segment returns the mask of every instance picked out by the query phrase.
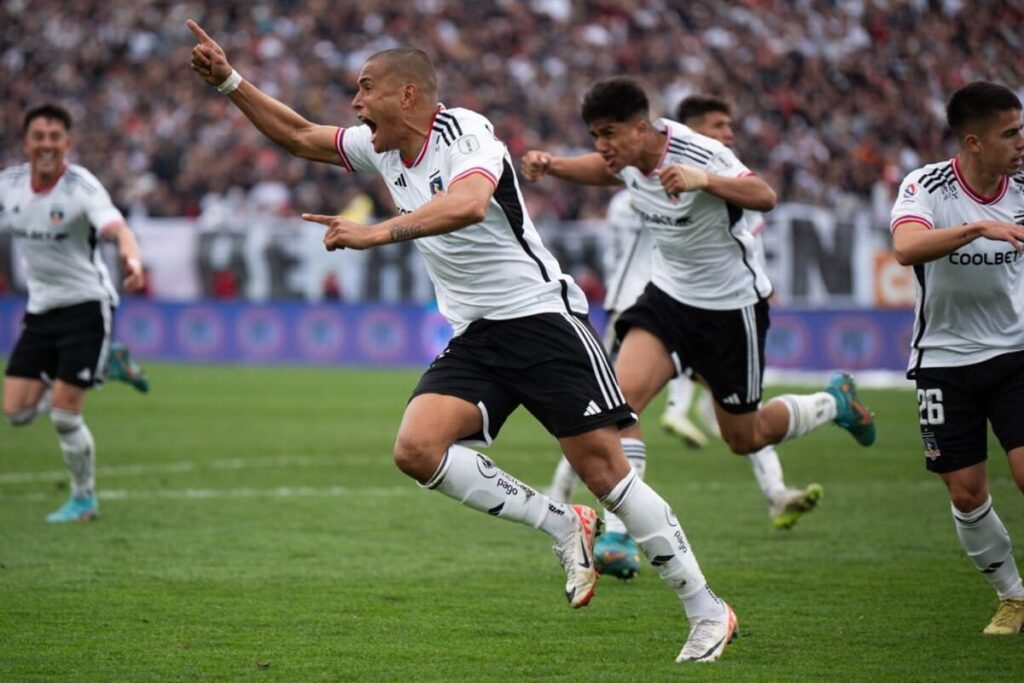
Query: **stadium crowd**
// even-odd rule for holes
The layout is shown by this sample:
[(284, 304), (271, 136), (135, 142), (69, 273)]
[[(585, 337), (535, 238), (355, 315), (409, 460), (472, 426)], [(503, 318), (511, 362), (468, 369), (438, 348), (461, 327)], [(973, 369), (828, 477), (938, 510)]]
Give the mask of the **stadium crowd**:
[[(909, 168), (953, 154), (953, 139), (944, 131), (943, 108), (947, 94), (972, 79), (985, 78), (1016, 86), (1024, 67), (1024, 39), (1012, 28), (1024, 24), (1024, 1), (1008, 0), (740, 0), (736, 2), (665, 0), (354, 0), (347, 2), (272, 0), (214, 3), (205, 8), (182, 2), (7, 0), (0, 4), (0, 167), (21, 162), (20, 123), (25, 108), (49, 98), (67, 104), (77, 120), (76, 135), (85, 141), (73, 158), (94, 170), (119, 204), (155, 215), (198, 215), (217, 198), (232, 196), (259, 211), (333, 213), (364, 189), (387, 211), (386, 195), (370, 181), (338, 182), (338, 171), (293, 159), (267, 142), (223, 99), (209, 97), (187, 73), (191, 41), (183, 22), (193, 16), (224, 42), (240, 72), (271, 94), (294, 104), (308, 118), (319, 123), (353, 124), (350, 102), (359, 65), (374, 51), (405, 44), (423, 47), (433, 56), (441, 74), (441, 100), (489, 115), (514, 157), (534, 146), (570, 154), (590, 148), (578, 111), (579, 95), (596, 79), (615, 74), (641, 76), (660, 97), (663, 112), (691, 92), (716, 93), (734, 102), (740, 156), (778, 190), (781, 199), (831, 206), (849, 205), (892, 190)], [(550, 183), (526, 188), (537, 220), (603, 216), (607, 194), (601, 190), (572, 190)]]

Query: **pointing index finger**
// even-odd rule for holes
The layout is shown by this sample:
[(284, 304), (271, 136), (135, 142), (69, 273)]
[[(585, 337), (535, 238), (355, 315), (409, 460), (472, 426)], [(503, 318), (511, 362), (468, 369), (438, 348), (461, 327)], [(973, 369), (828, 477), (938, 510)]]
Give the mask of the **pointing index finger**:
[(196, 21), (189, 19), (186, 23), (187, 27), (204, 43), (215, 43), (210, 37)]
[(329, 226), (335, 217), (333, 216), (304, 213), (300, 215), (304, 220), (318, 223)]

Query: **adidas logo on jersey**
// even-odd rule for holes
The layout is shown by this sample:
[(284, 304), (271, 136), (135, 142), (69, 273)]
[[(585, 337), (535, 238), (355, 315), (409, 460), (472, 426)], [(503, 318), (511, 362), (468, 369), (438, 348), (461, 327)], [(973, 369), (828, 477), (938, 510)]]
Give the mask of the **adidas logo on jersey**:
[(585, 416), (590, 416), (599, 414), (602, 412), (598, 405), (592, 400), (591, 400), (583, 414)]
[(86, 367), (79, 371), (76, 376), (79, 379), (84, 382), (90, 381), (91, 377), (91, 372), (90, 368)]
[(394, 181), (393, 185), (400, 187), (407, 187), (407, 182), (403, 173), (399, 175), (399, 177)]
[(737, 394), (733, 393), (727, 397), (722, 400), (722, 404), (736, 405), (740, 405), (740, 400)]

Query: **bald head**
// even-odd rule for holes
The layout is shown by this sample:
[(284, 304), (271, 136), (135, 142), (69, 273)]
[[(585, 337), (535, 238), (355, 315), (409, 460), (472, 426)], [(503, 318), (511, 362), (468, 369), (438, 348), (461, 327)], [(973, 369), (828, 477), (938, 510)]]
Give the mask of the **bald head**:
[(367, 60), (367, 64), (373, 63), (382, 68), (387, 77), (396, 79), (400, 83), (412, 83), (426, 99), (437, 101), (437, 77), (435, 69), (428, 55), (421, 50), (413, 48), (399, 48), (381, 51), (373, 55)]

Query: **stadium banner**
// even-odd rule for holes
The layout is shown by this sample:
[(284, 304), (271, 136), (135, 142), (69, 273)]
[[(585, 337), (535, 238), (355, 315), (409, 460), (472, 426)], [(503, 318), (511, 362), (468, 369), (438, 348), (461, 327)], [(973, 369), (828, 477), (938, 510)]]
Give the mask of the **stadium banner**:
[[(335, 300), (353, 303), (376, 301), (428, 305), (435, 294), (414, 244), (406, 242), (365, 251), (343, 250), (327, 253), (322, 245), (323, 227), (296, 219), (233, 215), (197, 219), (129, 217), (130, 223), (139, 236), (152, 299), (179, 301), (244, 298), (252, 301), (291, 300), (317, 303)], [(907, 306), (909, 270), (879, 256), (890, 251), (889, 229), (865, 209), (840, 210), (785, 203), (766, 215), (768, 225), (762, 234), (768, 272), (776, 288), (775, 302), (792, 307)], [(545, 242), (567, 272), (575, 277), (593, 301), (603, 299), (603, 260), (608, 238), (601, 221), (538, 224)], [(24, 292), (24, 275), (9, 233), (0, 229), (0, 293)], [(108, 264), (116, 275), (117, 265), (112, 245), (105, 245)]]
[[(307, 304), (300, 302), (253, 303), (240, 301), (165, 302), (126, 296), (115, 316), (115, 338), (128, 344), (139, 359), (193, 362), (264, 364), (323, 364), (380, 367), (425, 366), (445, 347), (452, 333), (449, 325), (433, 306), (402, 304)], [(911, 310), (870, 310), (774, 309), (766, 346), (766, 367), (787, 371), (868, 370), (904, 371), (914, 322)], [(0, 354), (8, 355), (19, 333), (25, 302), (23, 297), (0, 297)], [(598, 308), (590, 318), (599, 331), (604, 328), (605, 316)]]

